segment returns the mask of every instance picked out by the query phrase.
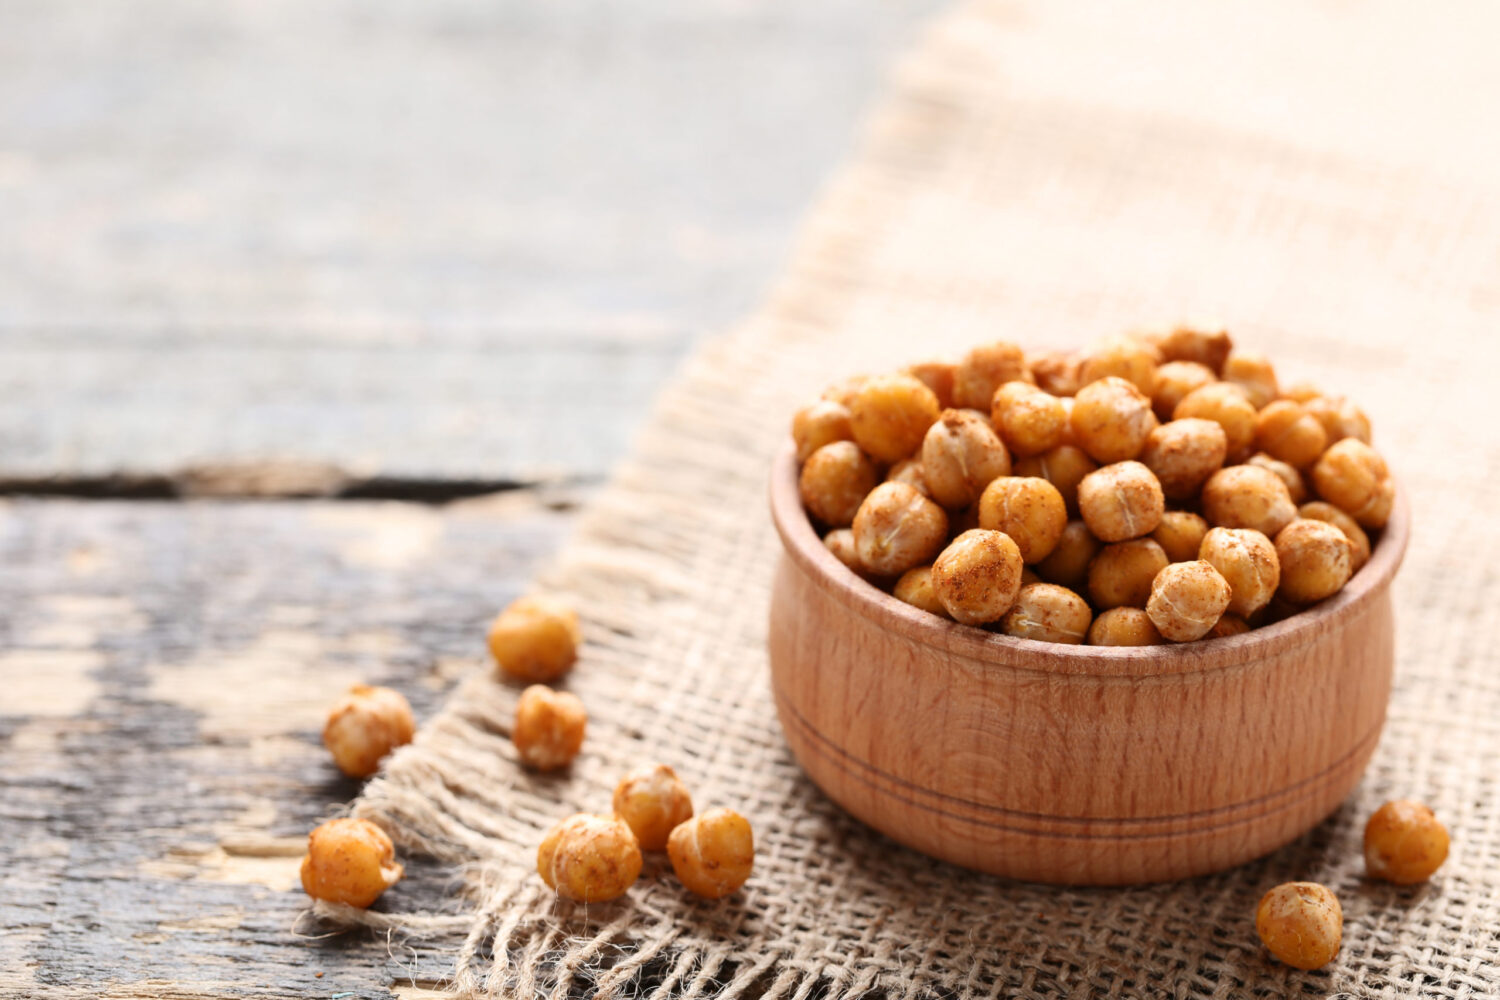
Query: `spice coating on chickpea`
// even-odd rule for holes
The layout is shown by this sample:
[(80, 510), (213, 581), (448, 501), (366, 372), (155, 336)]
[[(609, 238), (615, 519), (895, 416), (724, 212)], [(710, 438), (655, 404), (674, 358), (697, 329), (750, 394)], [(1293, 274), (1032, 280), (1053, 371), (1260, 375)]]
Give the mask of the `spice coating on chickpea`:
[(972, 411), (948, 409), (944, 411), (924, 436), (921, 448), (921, 460), (924, 478), (933, 499), (948, 509), (959, 509), (973, 503), (991, 479), (1011, 473), (1011, 460), (1007, 449), (986, 418)]
[(1153, 583), (1146, 611), (1163, 637), (1173, 642), (1188, 642), (1197, 640), (1208, 634), (1228, 607), (1231, 596), (1230, 586), (1211, 564), (1200, 561), (1171, 564), (1159, 572)]
[(1037, 563), (1036, 570), (1042, 579), (1075, 590), (1080, 590), (1086, 585), (1090, 563), (1100, 550), (1101, 544), (1081, 520), (1069, 521), (1052, 551), (1045, 559)]
[(1367, 875), (1403, 886), (1427, 881), (1445, 861), (1449, 853), (1450, 839), (1446, 828), (1426, 805), (1410, 800), (1392, 800), (1382, 805), (1366, 822), (1363, 841)]
[(925, 470), (920, 460), (915, 458), (909, 458), (901, 461), (892, 466), (887, 473), (884, 482), (899, 482), (909, 485), (928, 498), (932, 498), (932, 494), (926, 480)]
[(1022, 587), (1015, 603), (1000, 621), (1000, 628), (1006, 635), (1046, 642), (1070, 644), (1082, 644), (1092, 621), (1092, 613), (1087, 603), (1073, 591), (1061, 586), (1042, 582)]
[(853, 437), (862, 450), (879, 461), (893, 463), (916, 452), (929, 428), (938, 418), (941, 409), (936, 395), (923, 383), (911, 375), (896, 374), (871, 377), (858, 391), (850, 408)]
[(1211, 324), (1197, 326), (1181, 325), (1153, 340), (1166, 362), (1187, 361), (1204, 365), (1217, 375), (1221, 371), (1232, 349), (1232, 341), (1227, 331)]
[(1273, 365), (1264, 355), (1242, 352), (1233, 352), (1225, 361), (1221, 376), (1224, 382), (1239, 388), (1256, 410), (1262, 409), (1278, 398), (1280, 392)]
[(1297, 519), (1287, 526), (1275, 537), (1275, 547), (1281, 569), (1281, 582), (1277, 594), (1294, 604), (1307, 605), (1324, 599), (1341, 590), (1352, 574), (1352, 545), (1336, 526), (1322, 521)]
[(1118, 462), (1135, 458), (1145, 445), (1147, 439), (1158, 424), (1149, 399), (1132, 383), (1114, 376), (1108, 376), (1084, 386), (1076, 396), (1071, 415), (1071, 425), (1075, 441), (1090, 457), (1103, 464)]
[(394, 845), (388, 835), (375, 824), (363, 819), (341, 818), (323, 823), (309, 834), (307, 852), (301, 861), (300, 878), (305, 892), (312, 898), (363, 908), (370, 906), (387, 889), (402, 877), (404, 869), (395, 859)]
[(1144, 608), (1150, 596), (1152, 584), (1158, 573), (1169, 565), (1169, 560), (1159, 544), (1150, 539), (1136, 539), (1105, 546), (1093, 560), (1088, 570), (1088, 588), (1090, 597), (1096, 608), (1103, 609), (1125, 606)]
[(555, 691), (538, 683), (525, 689), (518, 700), (512, 735), (512, 741), (523, 763), (538, 770), (548, 771), (566, 767), (580, 751), (586, 732), (587, 712), (581, 700), (571, 693)]
[(1242, 617), (1248, 617), (1270, 602), (1280, 584), (1280, 564), (1275, 546), (1265, 535), (1252, 529), (1212, 528), (1204, 538), (1199, 554), (1200, 558), (1214, 567), (1231, 587), (1231, 597), (1227, 611)]
[(1226, 449), (1228, 454), (1233, 454), (1252, 445), (1255, 433), (1257, 412), (1242, 392), (1232, 385), (1220, 382), (1211, 384), (1192, 391), (1179, 402), (1173, 413), (1173, 420), (1196, 418), (1211, 420), (1219, 424), (1226, 436)]
[(1251, 528), (1271, 538), (1296, 517), (1296, 508), (1284, 482), (1271, 471), (1256, 466), (1240, 465), (1225, 468), (1216, 473), (1205, 483), (1201, 496), (1203, 514), (1210, 524), (1218, 527)]
[(1063, 444), (1040, 455), (1023, 458), (1015, 462), (1011, 475), (1042, 478), (1052, 483), (1062, 496), (1069, 515), (1075, 518), (1078, 514), (1078, 487), (1083, 478), (1100, 467), (1083, 450), (1073, 445)]
[(946, 409), (954, 406), (953, 396), (957, 366), (955, 362), (940, 360), (930, 360), (909, 365), (905, 370), (905, 374), (909, 374), (925, 384), (934, 394), (938, 401), (940, 408)]
[(1281, 962), (1302, 970), (1318, 969), (1333, 960), (1340, 948), (1343, 924), (1341, 905), (1330, 889), (1317, 883), (1294, 882), (1277, 886), (1266, 893), (1259, 902), (1256, 913), (1256, 930), (1263, 944)]
[(356, 685), (331, 710), (322, 732), (322, 740), (340, 770), (349, 777), (366, 778), (377, 772), (380, 763), (392, 750), (410, 742), (415, 732), (415, 725), (409, 703), (403, 695), (391, 688)]
[(1171, 421), (1177, 404), (1191, 392), (1217, 381), (1215, 373), (1204, 365), (1189, 361), (1169, 361), (1158, 369), (1156, 382), (1152, 397), (1153, 410), (1161, 422)]
[(799, 463), (807, 460), (814, 451), (826, 444), (844, 440), (852, 440), (853, 436), (850, 411), (842, 404), (829, 400), (818, 400), (798, 410), (794, 415), (792, 423), (792, 434)]
[(1095, 619), (1088, 632), (1087, 641), (1089, 645), (1104, 646), (1145, 646), (1162, 644), (1164, 640), (1143, 608), (1122, 606), (1106, 610)]
[(1049, 555), (1059, 540), (1067, 523), (1066, 507), (1058, 490), (1043, 478), (1001, 477), (994, 480), (985, 488), (979, 503), (980, 528), (999, 531), (1009, 536), (1018, 548), (1025, 563), (1034, 563)]
[(870, 571), (883, 576), (896, 576), (911, 568), (929, 562), (941, 548), (947, 536), (948, 522), (945, 510), (905, 483), (884, 483), (874, 489), (860, 506), (853, 523), (854, 542), (859, 560)]
[(500, 672), (512, 678), (529, 682), (552, 681), (562, 676), (573, 666), (582, 637), (577, 614), (570, 605), (553, 598), (534, 596), (518, 599), (501, 612), (493, 622), (488, 633), (488, 646)]
[(1308, 467), (1322, 454), (1327, 445), (1327, 435), (1322, 425), (1299, 404), (1290, 400), (1276, 400), (1265, 406), (1257, 416), (1255, 446), (1265, 453), (1296, 468)]
[(1126, 461), (1105, 466), (1085, 477), (1079, 484), (1079, 508), (1081, 517), (1096, 536), (1104, 542), (1117, 542), (1150, 534), (1158, 526), (1165, 511), (1165, 500), (1161, 486), (1153, 473), (1143, 463)]
[(1222, 638), (1242, 634), (1251, 630), (1251, 626), (1245, 619), (1226, 611), (1208, 634), (1207, 638)]
[(993, 399), (991, 413), (993, 424), (1007, 447), (1017, 456), (1038, 455), (1060, 445), (1068, 423), (1068, 415), (1058, 398), (1026, 382), (1012, 381), (1004, 384), (997, 390)]
[(978, 346), (969, 351), (959, 363), (955, 373), (954, 388), (954, 404), (959, 407), (969, 408), (989, 413), (996, 390), (1004, 383), (1017, 380), (1028, 381), (1032, 379), (1023, 351), (1016, 345), (1005, 341)]
[(1127, 336), (1117, 336), (1103, 339), (1086, 353), (1081, 363), (1079, 375), (1081, 388), (1107, 377), (1118, 377), (1133, 384), (1145, 397), (1150, 398), (1155, 391), (1157, 376), (1157, 352), (1138, 339)]
[(1354, 438), (1368, 444), (1371, 439), (1371, 428), (1369, 418), (1359, 407), (1343, 397), (1331, 396), (1320, 396), (1302, 401), (1305, 410), (1322, 424), (1330, 445), (1346, 438)]
[(737, 891), (749, 878), (753, 870), (754, 854), (753, 832), (746, 818), (729, 809), (717, 808), (681, 823), (670, 835), (667, 850), (673, 869), (680, 881), (693, 893), (709, 899), (718, 899)]
[(1371, 543), (1367, 534), (1353, 518), (1343, 511), (1331, 504), (1321, 501), (1314, 501), (1301, 505), (1298, 509), (1298, 516), (1303, 519), (1323, 521), (1337, 527), (1351, 544), (1351, 575), (1355, 573), (1367, 563), (1371, 555)]
[(1313, 470), (1313, 483), (1320, 497), (1346, 512), (1365, 528), (1382, 528), (1389, 518), (1394, 502), (1394, 485), (1384, 458), (1367, 444), (1355, 438), (1346, 438), (1330, 446), (1318, 460)]
[(591, 903), (612, 900), (623, 894), (638, 878), (643, 862), (639, 844), (629, 825), (622, 818), (579, 813), (559, 822), (547, 833), (538, 849), (537, 869), (544, 882), (560, 896), (575, 901)]
[(1027, 356), (1029, 367), (1033, 379), (1038, 387), (1055, 396), (1073, 396), (1081, 388), (1080, 373), (1082, 357), (1077, 351), (1049, 351)]
[(694, 815), (689, 791), (671, 767), (664, 764), (642, 765), (633, 770), (622, 779), (613, 793), (612, 806), (614, 813), (628, 825), (635, 836), (642, 851), (659, 851), (665, 849), (671, 831)]
[(948, 617), (947, 611), (938, 598), (932, 583), (932, 566), (922, 566), (906, 571), (895, 584), (892, 593), (900, 601), (940, 617)]
[(1244, 464), (1253, 465), (1270, 471), (1283, 481), (1294, 504), (1300, 504), (1307, 499), (1307, 489), (1305, 481), (1299, 471), (1286, 462), (1276, 459), (1263, 452), (1257, 452), (1246, 459)]
[(834, 530), (825, 535), (823, 541), (828, 550), (844, 565), (855, 572), (862, 575), (867, 571), (859, 561), (854, 542), (852, 529), (845, 528)]
[(853, 441), (841, 441), (826, 445), (816, 450), (803, 466), (799, 478), (799, 491), (804, 506), (819, 520), (830, 527), (848, 527), (866, 496), (875, 488), (879, 480), (873, 463)]
[(1207, 522), (1197, 514), (1183, 511), (1168, 511), (1163, 514), (1161, 522), (1150, 537), (1162, 546), (1170, 562), (1186, 562), (1198, 558), (1203, 539), (1209, 530)]
[(1215, 422), (1199, 418), (1186, 418), (1161, 425), (1150, 434), (1139, 459), (1157, 478), (1166, 497), (1176, 500), (1185, 500), (1197, 495), (1204, 482), (1224, 464), (1227, 447), (1227, 440), (1221, 427)]
[(1021, 587), (1023, 564), (1019, 548), (1009, 536), (997, 531), (974, 529), (962, 533), (947, 546), (934, 563), (931, 579), (940, 601), (956, 621), (971, 625), (980, 625), (999, 620), (1013, 605)]

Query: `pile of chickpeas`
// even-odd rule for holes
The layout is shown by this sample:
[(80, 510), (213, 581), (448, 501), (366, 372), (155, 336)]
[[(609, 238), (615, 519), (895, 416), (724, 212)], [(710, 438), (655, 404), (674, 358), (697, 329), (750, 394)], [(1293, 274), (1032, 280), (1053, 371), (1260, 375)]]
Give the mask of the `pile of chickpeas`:
[(906, 603), (960, 623), (1045, 642), (1104, 645), (1147, 645), (1235, 635), (1284, 618), (1338, 592), (1371, 556), (1371, 538), (1391, 517), (1395, 486), (1383, 458), (1370, 446), (1370, 421), (1355, 404), (1303, 383), (1283, 388), (1268, 359), (1236, 350), (1223, 330), (1180, 327), (1164, 333), (1110, 337), (1086, 351), (1029, 353), (1005, 341), (980, 345), (955, 362), (930, 360), (891, 374), (848, 378), (796, 413), (792, 422), (802, 502), (831, 552), (855, 573)]
[[(587, 903), (609, 901), (625, 893), (641, 874), (644, 851), (665, 851), (678, 879), (694, 894), (715, 900), (739, 890), (753, 871), (754, 845), (750, 822), (732, 809), (716, 808), (695, 816), (689, 791), (672, 768), (664, 764), (648, 764), (627, 773), (614, 790), (611, 814), (576, 814), (560, 821), (544, 836), (537, 853), (537, 873), (560, 897)], [(519, 695), (511, 738), (522, 765), (541, 772), (566, 769), (583, 748), (588, 714), (578, 696), (549, 687), (573, 669), (582, 639), (578, 616), (571, 606), (555, 598), (523, 597), (504, 609), (489, 628), (488, 643), (500, 679), (528, 684)], [(404, 874), (388, 834), (369, 820), (340, 817), (312, 831), (300, 871), (304, 889), (312, 898), (366, 908)], [(331, 710), (322, 736), (337, 766), (350, 777), (370, 778), (394, 749), (411, 741), (415, 728), (409, 703), (398, 691), (358, 684)]]

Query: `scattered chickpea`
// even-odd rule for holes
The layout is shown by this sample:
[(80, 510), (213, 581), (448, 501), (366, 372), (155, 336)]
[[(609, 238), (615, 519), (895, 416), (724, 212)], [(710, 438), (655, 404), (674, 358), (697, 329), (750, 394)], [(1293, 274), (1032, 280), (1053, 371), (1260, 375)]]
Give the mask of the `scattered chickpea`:
[(1245, 633), (1251, 630), (1251, 625), (1244, 619), (1227, 611), (1208, 633), (1207, 638), (1219, 638), (1228, 637)]
[(717, 808), (681, 823), (672, 831), (666, 848), (675, 874), (691, 892), (706, 898), (718, 899), (737, 891), (748, 879), (753, 869), (754, 853), (753, 832), (747, 819), (731, 809)]
[(1070, 589), (1041, 581), (1022, 587), (1015, 603), (1000, 621), (1001, 630), (1007, 635), (1046, 642), (1070, 644), (1082, 644), (1093, 618), (1088, 603)]
[(1107, 376), (1082, 387), (1076, 397), (1071, 416), (1071, 426), (1078, 445), (1098, 462), (1106, 464), (1133, 459), (1138, 455), (1158, 423), (1148, 397), (1132, 383), (1114, 376)]
[(402, 877), (404, 869), (395, 859), (394, 846), (390, 838), (380, 827), (364, 819), (340, 818), (323, 823), (309, 834), (307, 852), (301, 861), (300, 876), (303, 889), (311, 898), (367, 909), (387, 889)]
[(637, 880), (643, 864), (640, 846), (630, 826), (620, 817), (579, 813), (559, 822), (547, 833), (538, 849), (537, 870), (544, 882), (561, 897), (587, 903), (602, 902), (618, 898)]
[(1199, 639), (1208, 633), (1226, 610), (1231, 598), (1231, 588), (1221, 574), (1209, 562), (1199, 561), (1171, 564), (1159, 572), (1153, 583), (1146, 610), (1163, 637), (1174, 642), (1187, 642)]
[(850, 408), (853, 437), (863, 451), (878, 461), (893, 463), (912, 455), (919, 448), (928, 429), (938, 418), (940, 411), (937, 396), (919, 379), (904, 373), (871, 377), (858, 391)]
[(1027, 381), (1032, 379), (1023, 351), (1016, 345), (1004, 341), (975, 347), (961, 360), (955, 372), (954, 391), (954, 405), (989, 412), (996, 390), (1006, 382), (1018, 380)]
[(1161, 644), (1163, 639), (1145, 610), (1137, 607), (1120, 606), (1103, 611), (1094, 621), (1089, 630), (1087, 640), (1089, 645), (1106, 646), (1144, 646)]
[(1169, 561), (1161, 546), (1148, 537), (1105, 545), (1088, 568), (1088, 590), (1094, 606), (1102, 610), (1123, 606), (1144, 608), (1150, 596), (1152, 584), (1158, 574), (1169, 565)]
[(415, 732), (415, 725), (409, 703), (405, 697), (393, 689), (356, 684), (331, 710), (322, 732), (322, 740), (342, 773), (355, 778), (364, 778), (375, 774), (381, 761), (394, 749), (410, 742)]
[(892, 466), (887, 473), (885, 481), (904, 483), (911, 486), (924, 496), (932, 498), (931, 490), (926, 480), (925, 469), (921, 461), (915, 458), (909, 458), (901, 461)]
[(1055, 396), (1074, 396), (1082, 384), (1080, 380), (1081, 355), (1073, 351), (1051, 351), (1029, 356), (1028, 360), (1030, 373), (1038, 387)]
[(1081, 520), (1075, 520), (1067, 523), (1051, 553), (1037, 564), (1036, 569), (1043, 580), (1076, 590), (1082, 589), (1087, 583), (1089, 565), (1100, 550), (1101, 544)]
[(1081, 387), (1111, 376), (1120, 378), (1131, 383), (1148, 399), (1154, 394), (1157, 376), (1157, 352), (1138, 339), (1130, 336), (1116, 336), (1103, 339), (1086, 353), (1081, 363), (1079, 375)]
[(892, 592), (898, 600), (940, 617), (948, 617), (947, 611), (938, 598), (932, 583), (932, 566), (921, 566), (906, 571), (897, 581)]
[(1170, 562), (1186, 562), (1198, 558), (1202, 542), (1209, 529), (1207, 522), (1197, 514), (1184, 511), (1168, 511), (1163, 514), (1161, 522), (1150, 537), (1162, 546)]
[(1355, 404), (1343, 397), (1337, 396), (1320, 396), (1303, 401), (1304, 409), (1322, 424), (1330, 445), (1347, 438), (1353, 438), (1368, 444), (1371, 439), (1371, 426), (1368, 416)]
[(1256, 914), (1256, 930), (1262, 942), (1275, 958), (1286, 964), (1302, 970), (1318, 969), (1333, 960), (1340, 948), (1342, 932), (1342, 911), (1338, 899), (1327, 887), (1316, 883), (1294, 882), (1277, 886), (1266, 893), (1259, 902)]
[(1327, 445), (1327, 436), (1322, 424), (1297, 403), (1289, 400), (1276, 400), (1265, 406), (1258, 414), (1256, 427), (1255, 446), (1267, 454), (1296, 468), (1308, 467), (1322, 454)]
[(1352, 571), (1352, 545), (1336, 526), (1323, 521), (1298, 519), (1291, 522), (1275, 538), (1275, 547), (1281, 569), (1281, 581), (1278, 594), (1292, 603), (1302, 605), (1315, 603), (1339, 591), (1350, 578)]
[(1256, 410), (1260, 410), (1278, 398), (1280, 394), (1274, 368), (1264, 355), (1233, 351), (1225, 361), (1221, 377), (1227, 383), (1239, 387)]
[(1019, 548), (1009, 536), (997, 531), (975, 529), (963, 532), (945, 548), (933, 565), (932, 583), (943, 605), (954, 619), (964, 624), (980, 625), (999, 620), (1013, 605), (1020, 590), (1023, 564)]
[(1225, 468), (1216, 473), (1205, 483), (1201, 496), (1203, 514), (1210, 524), (1218, 527), (1251, 528), (1271, 538), (1296, 517), (1296, 507), (1284, 482), (1271, 471), (1256, 466), (1240, 465)]
[(934, 394), (941, 409), (954, 407), (954, 389), (957, 366), (953, 361), (929, 360), (908, 366), (904, 372), (923, 382)]
[(828, 400), (818, 400), (796, 411), (792, 424), (792, 434), (799, 463), (806, 461), (814, 451), (826, 444), (844, 440), (853, 440), (853, 435), (850, 411), (842, 404)]
[(1253, 444), (1256, 428), (1257, 412), (1242, 392), (1232, 385), (1218, 381), (1191, 391), (1179, 402), (1173, 412), (1173, 419), (1199, 418), (1211, 420), (1219, 424), (1226, 434), (1226, 452), (1231, 455)]
[(489, 649), (501, 673), (514, 679), (531, 682), (555, 680), (565, 674), (574, 664), (582, 637), (577, 615), (571, 606), (555, 598), (533, 596), (517, 599), (497, 616), (488, 632)]
[(1184, 325), (1175, 328), (1154, 340), (1166, 361), (1187, 361), (1204, 365), (1216, 375), (1221, 372), (1232, 348), (1232, 343), (1228, 332), (1214, 325), (1198, 328)]
[(1450, 841), (1447, 829), (1426, 805), (1410, 800), (1392, 800), (1382, 805), (1368, 820), (1364, 832), (1364, 852), (1367, 873), (1372, 877), (1402, 885), (1419, 883), (1428, 880), (1448, 857)]
[(1332, 524), (1340, 530), (1351, 544), (1351, 575), (1359, 571), (1368, 561), (1371, 555), (1371, 543), (1367, 534), (1353, 518), (1337, 507), (1321, 500), (1300, 505), (1297, 516), (1304, 519), (1322, 521)]
[(1348, 513), (1364, 528), (1382, 528), (1389, 518), (1394, 502), (1394, 484), (1385, 461), (1374, 449), (1358, 438), (1343, 438), (1328, 448), (1313, 468), (1313, 483), (1320, 497)]
[(816, 450), (802, 467), (799, 480), (799, 489), (803, 504), (818, 520), (831, 527), (848, 527), (866, 496), (874, 489), (879, 481), (875, 467), (868, 456), (853, 441), (841, 441), (826, 445)]
[(1083, 450), (1073, 445), (1062, 444), (1042, 454), (1019, 459), (1014, 465), (1012, 475), (1043, 478), (1052, 483), (1062, 496), (1069, 515), (1074, 517), (1078, 516), (1078, 486), (1084, 477), (1100, 467)]
[(982, 529), (1002, 532), (1010, 537), (1020, 552), (1024, 563), (1034, 563), (1049, 555), (1058, 542), (1067, 523), (1066, 509), (1060, 492), (1045, 479), (1007, 476), (995, 479), (985, 488), (979, 502), (979, 520)]
[(1150, 534), (1159, 524), (1164, 513), (1165, 501), (1161, 486), (1156, 477), (1145, 465), (1134, 461), (1124, 461), (1102, 467), (1086, 476), (1079, 484), (1079, 507), (1081, 516), (1092, 532), (1102, 541), (1115, 542)]
[(846, 528), (832, 530), (825, 535), (823, 541), (828, 550), (843, 564), (856, 573), (863, 575), (867, 572), (859, 560), (854, 541), (852, 529)]
[(1060, 399), (1027, 382), (1013, 381), (1002, 385), (995, 393), (991, 411), (993, 423), (1005, 445), (1017, 456), (1038, 455), (1059, 445), (1069, 420)]
[(1296, 505), (1301, 503), (1307, 498), (1307, 487), (1301, 473), (1290, 464), (1274, 458), (1263, 452), (1256, 452), (1243, 463), (1264, 468), (1278, 476), (1286, 484), (1290, 497)]
[(1252, 529), (1212, 528), (1203, 539), (1199, 557), (1217, 570), (1232, 589), (1227, 611), (1238, 616), (1248, 617), (1266, 605), (1275, 594), (1280, 583), (1280, 565), (1275, 545), (1263, 534)]
[(921, 461), (925, 480), (933, 498), (948, 509), (959, 509), (975, 502), (986, 485), (994, 478), (1011, 474), (1011, 461), (1008, 451), (986, 417), (973, 411), (949, 409), (928, 429), (921, 446)]
[(578, 753), (584, 740), (587, 721), (587, 712), (581, 700), (571, 693), (555, 691), (537, 683), (525, 689), (518, 700), (512, 735), (512, 740), (523, 763), (538, 770), (549, 771), (566, 767)]
[(1159, 367), (1152, 397), (1153, 409), (1159, 420), (1163, 422), (1172, 420), (1176, 405), (1190, 393), (1201, 387), (1212, 384), (1218, 380), (1214, 372), (1205, 365), (1190, 361), (1171, 361)]
[(1205, 481), (1224, 464), (1227, 440), (1221, 427), (1213, 421), (1199, 418), (1184, 418), (1161, 425), (1151, 432), (1139, 460), (1155, 474), (1166, 497), (1176, 500), (1185, 500), (1196, 496)]
[(627, 824), (635, 836), (641, 851), (665, 850), (671, 830), (694, 815), (690, 793), (672, 768), (664, 764), (642, 765), (628, 773), (617, 786), (613, 794), (612, 806), (615, 814)]
[(923, 496), (915, 488), (903, 483), (884, 483), (874, 489), (860, 506), (853, 522), (853, 535), (859, 560), (868, 570), (882, 576), (895, 576), (930, 561), (942, 547), (948, 532), (947, 516), (942, 507)]

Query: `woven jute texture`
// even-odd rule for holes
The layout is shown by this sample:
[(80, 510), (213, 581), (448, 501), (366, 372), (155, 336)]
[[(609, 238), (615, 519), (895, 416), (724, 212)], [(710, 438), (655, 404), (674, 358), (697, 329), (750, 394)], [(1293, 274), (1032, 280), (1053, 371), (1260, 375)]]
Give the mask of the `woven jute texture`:
[[(461, 914), (403, 913), (399, 887), (374, 914), (322, 913), (452, 941), (457, 989), (482, 996), (1069, 997), (1495, 996), (1500, 990), (1500, 617), (1500, 442), (1493, 385), (1500, 357), (1500, 173), (1424, 164), (1386, 133), (1379, 114), (1350, 104), (1363, 89), (1329, 70), (1317, 47), (1402, 37), (1397, 12), (1246, 7), (1218, 17), (1231, 54), (1255, 49), (1291, 102), (1253, 126), (1230, 131), (1215, 104), (1240, 70), (1174, 36), (1171, 18), (1134, 34), (1091, 5), (1026, 9), (981, 1), (941, 18), (906, 64), (855, 158), (813, 212), (788, 272), (763, 312), (696, 354), (665, 392), (631, 456), (582, 518), (574, 540), (538, 585), (577, 601), (588, 641), (568, 685), (591, 709), (588, 744), (569, 774), (545, 778), (521, 770), (507, 736), (518, 691), (476, 671), (356, 806), (391, 830), (405, 852), (424, 852), (458, 868)], [(794, 407), (832, 379), (1003, 337), (1029, 345), (1076, 344), (1138, 324), (1204, 314), (1224, 319), (1243, 346), (1271, 354), (1285, 380), (1308, 379), (1359, 399), (1413, 503), (1415, 533), (1396, 589), (1399, 661), (1388, 725), (1369, 773), (1346, 806), (1302, 840), (1240, 869), (1179, 884), (1115, 890), (1049, 888), (973, 875), (906, 851), (843, 815), (804, 778), (785, 747), (769, 695), (765, 647), (769, 578), (778, 550), (764, 504), (767, 468)], [(608, 811), (612, 786), (631, 766), (660, 759), (679, 769), (700, 807), (729, 804), (755, 823), (756, 873), (741, 893), (717, 904), (690, 899), (656, 857), (624, 900), (586, 907), (556, 901), (534, 874), (534, 849), (551, 823), (575, 810)], [(1254, 937), (1253, 906), (1267, 887), (1295, 878), (1329, 884), (1345, 907), (1344, 949), (1328, 969), (1304, 974), (1270, 961)], [(1454, 855), (1430, 885), (1401, 889), (1362, 878), (1361, 824), (1381, 801), (1404, 795), (1427, 800), (1452, 829)], [(1203, 94), (1150, 90), (1150, 67), (1166, 65), (1180, 55), (1204, 72)], [(1107, 89), (1124, 49), (1148, 81), (1118, 94)], [(1495, 94), (1493, 73), (1431, 95)], [(1425, 69), (1391, 65), (1413, 85), (1435, 87)], [(1473, 24), (1448, 26), (1460, 63)], [(1371, 75), (1376, 100), (1401, 89)]]

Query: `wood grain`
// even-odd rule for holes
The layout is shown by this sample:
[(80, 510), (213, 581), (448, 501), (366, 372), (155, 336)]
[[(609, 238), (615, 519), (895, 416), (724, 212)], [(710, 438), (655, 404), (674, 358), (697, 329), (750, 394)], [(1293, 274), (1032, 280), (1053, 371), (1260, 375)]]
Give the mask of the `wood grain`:
[(1232, 638), (1172, 646), (1096, 648), (1037, 643), (957, 625), (907, 606), (859, 579), (825, 550), (797, 500), (795, 457), (788, 450), (776, 461), (771, 488), (772, 513), (785, 547), (773, 593), (770, 648), (773, 684), (786, 739), (814, 781), (853, 814), (908, 846), (969, 867), (1028, 880), (1074, 884), (1126, 884), (1183, 878), (1244, 863), (1292, 840), (1334, 810), (1358, 781), (1378, 742), (1390, 689), (1394, 655), (1394, 621), (1388, 589), (1405, 551), (1408, 515), (1403, 497), (1370, 562), (1339, 595), (1285, 621)]

